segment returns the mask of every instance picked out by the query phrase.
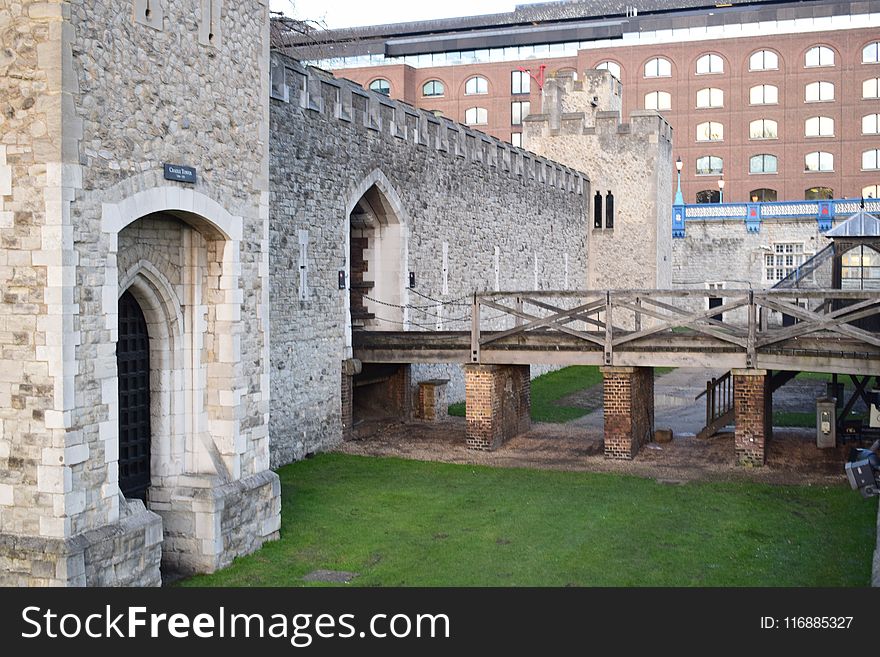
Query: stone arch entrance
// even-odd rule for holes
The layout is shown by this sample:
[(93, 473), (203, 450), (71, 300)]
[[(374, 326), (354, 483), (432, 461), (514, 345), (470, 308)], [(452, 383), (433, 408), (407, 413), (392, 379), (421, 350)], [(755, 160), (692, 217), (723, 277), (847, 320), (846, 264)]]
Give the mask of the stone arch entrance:
[(143, 311), (134, 296), (127, 290), (119, 300), (119, 336), (117, 344), (117, 360), (119, 407), (119, 487), (125, 497), (144, 499), (151, 482), (151, 430), (149, 334)]
[[(119, 467), (109, 469), (110, 484), (117, 484), (124, 495), (142, 497), (148, 509), (162, 517), (162, 569), (168, 573), (213, 572), (277, 536), (280, 523), (280, 484), (268, 467), (268, 438), (253, 434), (246, 423), (249, 417), (241, 400), (250, 380), (242, 362), (241, 336), (260, 319), (243, 315), (244, 292), (240, 286), (243, 218), (231, 215), (214, 201), (192, 190), (151, 189), (103, 207), (102, 230), (109, 235), (110, 255), (102, 298), (110, 331), (118, 331), (117, 369), (103, 387), (119, 392), (108, 400), (111, 420), (101, 427), (108, 444), (119, 446), (107, 458)], [(138, 442), (138, 483), (131, 485), (125, 468), (127, 443), (133, 438)], [(127, 357), (136, 352), (137, 391), (131, 393)], [(132, 436), (131, 411), (136, 409), (138, 425)], [(143, 455), (147, 430), (149, 435), (149, 456)], [(150, 421), (140, 421), (145, 409)]]
[(405, 255), (404, 245), (405, 235), (404, 226), (387, 197), (375, 183), (359, 198), (349, 216), (350, 232), (350, 299), (351, 319), (353, 328), (384, 330), (402, 330), (406, 325), (407, 314), (403, 306), (406, 286), (404, 267)]

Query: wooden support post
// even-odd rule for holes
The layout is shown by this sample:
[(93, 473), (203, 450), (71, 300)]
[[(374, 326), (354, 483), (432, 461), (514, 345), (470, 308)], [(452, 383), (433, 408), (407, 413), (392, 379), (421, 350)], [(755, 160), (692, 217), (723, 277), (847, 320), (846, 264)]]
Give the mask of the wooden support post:
[(613, 332), (612, 327), (613, 323), (612, 316), (612, 305), (610, 292), (606, 292), (605, 317), (605, 333), (604, 356), (604, 361), (606, 366), (613, 366)]
[(755, 367), (757, 362), (756, 350), (757, 340), (757, 308), (754, 301), (754, 293), (750, 289), (748, 297), (748, 336), (746, 362), (747, 367)]
[(471, 363), (480, 363), (480, 306), (476, 292), (474, 293), (472, 306), (471, 339)]

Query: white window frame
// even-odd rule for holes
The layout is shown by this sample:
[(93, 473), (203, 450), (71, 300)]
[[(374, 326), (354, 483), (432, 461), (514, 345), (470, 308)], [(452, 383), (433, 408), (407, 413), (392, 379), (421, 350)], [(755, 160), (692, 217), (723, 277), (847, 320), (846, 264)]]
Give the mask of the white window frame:
[[(750, 88), (749, 95), (750, 105), (778, 105), (778, 88), (776, 85), (768, 84), (762, 84), (760, 85), (756, 85)], [(774, 96), (772, 101), (767, 100), (768, 91), (772, 89), (770, 95)], [(760, 90), (760, 100), (756, 101), (756, 90)]]
[(719, 55), (715, 53), (707, 53), (702, 55), (696, 60), (695, 71), (696, 75), (705, 75), (722, 74), (724, 71), (724, 59)]
[(771, 242), (771, 252), (764, 254), (762, 265), (762, 284), (775, 284), (790, 274), (812, 257), (815, 253), (808, 251), (806, 242)]
[[(763, 49), (752, 53), (749, 58), (749, 71), (757, 71), (778, 70), (778, 63), (779, 57), (777, 53), (771, 50)], [(762, 61), (761, 66), (757, 67), (753, 66), (753, 59), (760, 54), (762, 60), (767, 60), (767, 55), (771, 55), (775, 62), (774, 66), (768, 66)]]

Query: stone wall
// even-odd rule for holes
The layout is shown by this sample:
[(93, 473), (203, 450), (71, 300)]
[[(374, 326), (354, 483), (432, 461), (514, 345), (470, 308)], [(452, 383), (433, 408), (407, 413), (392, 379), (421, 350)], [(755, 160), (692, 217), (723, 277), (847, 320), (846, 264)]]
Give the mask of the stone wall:
[(705, 282), (725, 282), (729, 288), (747, 288), (760, 289), (772, 287), (775, 282), (766, 280), (763, 275), (764, 257), (772, 253), (773, 244), (777, 242), (794, 242), (802, 244), (806, 254), (815, 254), (831, 242), (819, 231), (816, 219), (805, 219), (801, 220), (764, 218), (757, 233), (747, 232), (744, 221), (724, 220), (687, 220), (686, 225), (686, 237), (673, 240), (672, 283), (674, 287), (695, 288), (705, 288)]
[[(0, 532), (17, 540), (69, 541), (124, 525), (118, 485), (118, 409), (116, 367), (117, 305), (122, 285), (142, 280), (142, 306), (151, 285), (167, 316), (167, 336), (150, 335), (151, 345), (183, 361), (151, 376), (153, 392), (178, 404), (170, 435), (152, 435), (159, 447), (181, 438), (181, 459), (153, 459), (154, 470), (165, 476), (197, 475), (196, 480), (177, 484), (204, 486), (206, 481), (232, 482), (263, 474), (268, 467), (268, 78), (268, 8), (266, 0), (221, 3), (210, 27), (197, 4), (155, 0), (148, 16), (143, 1), (104, 3), (0, 1), (0, 105), (0, 276), (9, 281), (0, 310)], [(170, 215), (162, 226), (146, 226), (151, 238), (137, 245), (123, 234), (126, 227), (157, 211)], [(164, 180), (164, 163), (191, 165), (198, 171), (194, 185)], [(119, 567), (115, 583), (135, 581)], [(152, 560), (137, 557), (138, 567), (151, 568)], [(120, 545), (137, 552), (137, 541), (123, 541)], [(66, 583), (82, 582), (71, 573)]]
[[(471, 295), (475, 290), (583, 288), (587, 284), (586, 207), (589, 183), (581, 174), (433, 114), (417, 109), (273, 54), (271, 243), (272, 321), (272, 404), (271, 423), (273, 464), (285, 463), (332, 445), (341, 440), (341, 362), (350, 357), (349, 290), (339, 288), (339, 271), (349, 280), (349, 216), (366, 193), (376, 213), (391, 216), (389, 226), (401, 245), (390, 260), (402, 263), (393, 295), (378, 294), (378, 286), (368, 293), (367, 308), (384, 327), (413, 330), (468, 329)], [(458, 368), (413, 368), (412, 384), (427, 378), (451, 378), (450, 399), (462, 398), (454, 383), (464, 381)], [(415, 288), (409, 288), (408, 272), (415, 275)]]
[(670, 287), (672, 258), (671, 219), (672, 197), (669, 181), (672, 175), (672, 128), (658, 113), (651, 111), (633, 111), (627, 124), (620, 119), (621, 93), (620, 83), (607, 71), (587, 70), (577, 83), (568, 77), (548, 80), (544, 87), (542, 113), (530, 115), (524, 122), (524, 146), (536, 153), (588, 173), (592, 192), (601, 193), (605, 215), (609, 191), (614, 201), (613, 225), (609, 227), (604, 215), (597, 229), (592, 193), (588, 202), (590, 210), (588, 250), (590, 254), (588, 289), (662, 289)]

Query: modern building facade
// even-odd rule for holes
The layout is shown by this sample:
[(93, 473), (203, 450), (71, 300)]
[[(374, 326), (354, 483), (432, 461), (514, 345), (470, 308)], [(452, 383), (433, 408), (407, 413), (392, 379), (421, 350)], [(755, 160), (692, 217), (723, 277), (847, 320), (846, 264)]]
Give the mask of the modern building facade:
[(641, 109), (658, 109), (675, 129), (674, 158), (682, 158), (682, 188), (685, 202), (764, 201), (878, 196), (880, 168), (880, 2), (835, 2), (831, 1), (710, 3), (703, 0), (650, 0), (628, 4), (591, 1), (524, 5), (508, 14), (332, 31), (303, 38), (285, 37), (290, 50), (369, 88), (476, 127), (516, 145), (522, 144), (522, 119), (530, 112), (541, 112), (541, 87), (548, 76), (569, 75), (582, 78), (585, 69), (608, 69), (623, 83), (623, 116)]

